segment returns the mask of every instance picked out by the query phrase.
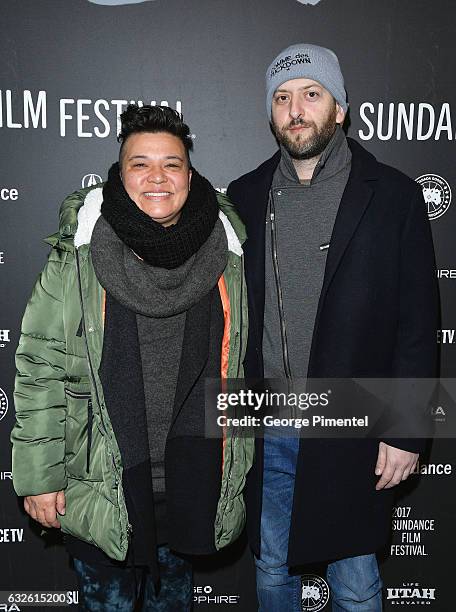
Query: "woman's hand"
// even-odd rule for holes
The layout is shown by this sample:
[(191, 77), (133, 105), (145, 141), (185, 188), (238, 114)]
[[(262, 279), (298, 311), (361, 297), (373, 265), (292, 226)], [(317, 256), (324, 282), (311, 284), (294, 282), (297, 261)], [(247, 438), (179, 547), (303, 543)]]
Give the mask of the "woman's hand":
[(63, 491), (48, 493), (38, 495), (28, 496), (24, 498), (24, 506), (25, 510), (31, 517), (42, 525), (47, 528), (55, 527), (56, 528), (60, 528), (60, 523), (57, 517), (57, 513), (61, 515), (65, 515), (65, 496)]

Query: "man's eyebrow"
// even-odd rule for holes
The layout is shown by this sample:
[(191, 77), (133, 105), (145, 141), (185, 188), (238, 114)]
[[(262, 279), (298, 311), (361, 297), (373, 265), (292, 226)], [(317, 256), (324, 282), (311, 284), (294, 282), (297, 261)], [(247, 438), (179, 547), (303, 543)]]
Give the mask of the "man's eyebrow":
[[(305, 86), (299, 87), (299, 90), (305, 90), (309, 89), (313, 87), (321, 87), (319, 88), (323, 87), (317, 83), (316, 83)], [(291, 91), (290, 90), (282, 88), (279, 87), (275, 92), (276, 93), (285, 92), (283, 93), (288, 93)]]

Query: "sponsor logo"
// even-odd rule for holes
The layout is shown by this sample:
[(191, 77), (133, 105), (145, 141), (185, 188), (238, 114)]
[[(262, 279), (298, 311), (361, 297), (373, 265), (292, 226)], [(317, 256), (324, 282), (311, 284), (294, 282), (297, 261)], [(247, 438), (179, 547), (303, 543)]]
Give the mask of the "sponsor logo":
[(387, 588), (387, 600), (393, 605), (414, 605), (431, 604), (431, 602), (436, 600), (436, 588), (423, 588), (416, 582), (404, 582), (402, 587)]
[(0, 200), (5, 201), (12, 200), (10, 201), (15, 201), (18, 199), (18, 195), (19, 195), (18, 189), (14, 188), (1, 188), (0, 191)]
[(4, 528), (0, 530), (0, 543), (14, 543), (23, 542), (24, 530), (23, 528), (19, 529), (17, 528)]
[(441, 330), (437, 330), (437, 343), (440, 344), (454, 344), (456, 340), (455, 335), (455, 330), (453, 329), (439, 329)]
[(8, 409), (8, 398), (5, 392), (0, 388), (0, 420), (2, 420), (6, 414)]
[(2, 251), (0, 251), (0, 265), (5, 263), (4, 256), (4, 252)]
[(375, 105), (371, 102), (365, 102), (360, 105), (359, 111), (360, 119), (367, 127), (367, 131), (360, 129), (358, 133), (360, 140), (369, 140), (376, 136), (380, 140), (385, 141), (393, 139), (399, 140), (403, 139), (423, 141), (431, 139), (436, 140), (445, 139), (450, 141), (456, 138), (452, 128), (451, 109), (449, 103), (443, 103), (439, 109), (427, 103), (409, 104), (392, 102), (388, 104), (380, 103)]
[(238, 604), (240, 599), (240, 595), (218, 594), (213, 594), (213, 587), (209, 585), (203, 586), (193, 586), (193, 601), (198, 604), (203, 605), (214, 605), (212, 604), (220, 605), (220, 604), (224, 605), (228, 604), (229, 605)]
[(90, 187), (103, 182), (103, 181), (100, 175), (91, 173), (83, 176), (81, 183), (83, 189), (84, 188)]
[(422, 188), (424, 197), (427, 207), (428, 215), (430, 220), (436, 219), (442, 216), (448, 209), (451, 203), (452, 197), (451, 187), (447, 181), (439, 175), (433, 174), (420, 175), (415, 180)]
[(0, 612), (20, 612), (21, 609), (15, 604), (0, 604)]
[(437, 476), (452, 475), (452, 464), (448, 463), (447, 464), (439, 463), (438, 464), (432, 463), (421, 463), (418, 461), (415, 468), (411, 473), (411, 475), (439, 475)]
[(12, 480), (12, 471), (3, 471), (1, 472), (0, 473), (0, 481)]
[(321, 610), (325, 607), (329, 600), (330, 589), (326, 581), (318, 575), (309, 574), (301, 576), (301, 610), (304, 612), (317, 612)]
[(89, 2), (100, 5), (109, 6), (116, 6), (132, 4), (136, 4), (148, 1), (152, 1), (150, 0), (89, 0)]
[(456, 269), (438, 269), (437, 272), (437, 278), (440, 279), (456, 279)]
[(9, 338), (10, 330), (0, 330), (0, 348), (3, 348), (7, 345), (5, 344), (10, 342), (10, 336)]
[(433, 417), (434, 422), (440, 422), (442, 423), (446, 421), (446, 414), (442, 406), (436, 406), (438, 407), (433, 407), (431, 410), (431, 414), (434, 418)]

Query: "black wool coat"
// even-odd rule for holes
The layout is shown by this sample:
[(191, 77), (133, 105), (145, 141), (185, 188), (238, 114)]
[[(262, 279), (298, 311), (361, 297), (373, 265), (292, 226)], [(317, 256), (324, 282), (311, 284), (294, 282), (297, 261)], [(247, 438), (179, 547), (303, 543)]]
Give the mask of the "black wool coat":
[[(380, 163), (356, 141), (348, 139), (352, 155), (351, 171), (338, 211), (328, 252), (324, 279), (315, 322), (308, 369), (308, 378), (430, 378), (437, 375), (438, 294), (432, 238), (421, 189), (415, 182), (397, 170)], [(377, 479), (374, 473), (378, 451), (378, 439), (301, 439), (297, 467), (287, 563), (292, 566), (371, 553), (383, 547), (389, 536), (394, 489), (375, 491)], [(265, 292), (265, 224), (270, 186), (281, 155), (277, 153), (255, 170), (231, 183), (227, 191), (246, 226), (248, 239), (244, 246), (250, 317), (249, 339), (245, 364), (246, 378), (263, 377), (262, 344)], [(247, 522), (250, 541), (255, 554), (259, 555), (263, 460), (261, 440), (257, 440), (255, 464), (248, 477), (247, 500)], [(414, 452), (422, 451), (422, 441), (410, 438), (405, 440), (384, 440), (392, 445)]]

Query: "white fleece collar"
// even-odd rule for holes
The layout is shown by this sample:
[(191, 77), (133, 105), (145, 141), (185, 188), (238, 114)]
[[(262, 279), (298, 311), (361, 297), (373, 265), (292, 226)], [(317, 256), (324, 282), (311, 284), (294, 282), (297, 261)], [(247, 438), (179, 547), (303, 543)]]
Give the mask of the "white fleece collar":
[[(103, 201), (102, 188), (95, 188), (86, 195), (83, 206), (78, 210), (78, 225), (74, 240), (74, 244), (76, 248), (90, 243), (94, 226), (101, 213), (101, 206)], [(226, 215), (220, 209), (219, 217), (224, 226), (228, 242), (228, 249), (237, 255), (242, 256), (243, 252), (242, 247), (231, 223)]]

